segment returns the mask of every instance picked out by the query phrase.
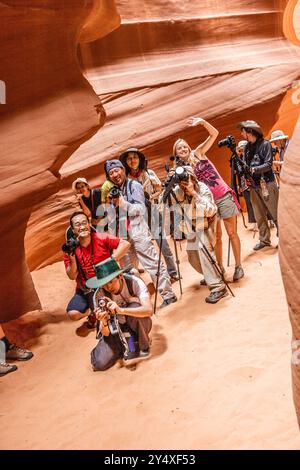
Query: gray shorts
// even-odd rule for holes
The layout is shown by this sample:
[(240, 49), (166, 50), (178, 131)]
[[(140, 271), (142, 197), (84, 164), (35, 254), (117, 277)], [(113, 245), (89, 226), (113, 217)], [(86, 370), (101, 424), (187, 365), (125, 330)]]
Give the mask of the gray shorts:
[(221, 199), (215, 200), (218, 210), (218, 217), (221, 219), (226, 219), (235, 216), (239, 214), (239, 210), (234, 200), (233, 196), (231, 192), (226, 193)]

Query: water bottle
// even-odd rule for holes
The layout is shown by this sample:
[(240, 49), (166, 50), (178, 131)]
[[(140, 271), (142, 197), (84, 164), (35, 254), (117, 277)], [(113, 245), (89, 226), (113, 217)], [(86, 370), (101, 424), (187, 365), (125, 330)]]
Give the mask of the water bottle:
[(267, 184), (263, 176), (262, 176), (260, 180), (260, 188), (261, 186), (262, 195), (264, 199), (268, 199), (269, 197), (269, 193), (268, 189)]

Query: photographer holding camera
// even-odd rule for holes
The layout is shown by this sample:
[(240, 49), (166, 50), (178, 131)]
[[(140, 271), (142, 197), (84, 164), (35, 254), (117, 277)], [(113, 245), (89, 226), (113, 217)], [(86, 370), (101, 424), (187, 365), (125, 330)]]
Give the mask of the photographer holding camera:
[(279, 194), (274, 174), (272, 170), (273, 158), (272, 146), (270, 142), (264, 139), (262, 130), (257, 122), (250, 120), (239, 122), (238, 126), (244, 139), (248, 142), (245, 148), (244, 157), (244, 161), (248, 166), (252, 175), (252, 180), (250, 188), (250, 198), (259, 232), (259, 243), (255, 245), (253, 249), (257, 251), (271, 245), (270, 232), (268, 221), (268, 211), (271, 216), (278, 230), (277, 215), (278, 198)]
[(226, 272), (223, 265), (222, 244), (222, 233), (221, 220), (223, 220), (226, 230), (232, 246), (235, 260), (235, 269), (232, 281), (236, 281), (244, 277), (244, 272), (241, 263), (241, 246), (240, 239), (237, 232), (237, 216), (241, 210), (234, 191), (226, 183), (220, 175), (211, 161), (207, 158), (206, 154), (215, 141), (219, 133), (214, 127), (202, 118), (193, 117), (188, 120), (188, 126), (203, 125), (209, 134), (208, 138), (200, 144), (193, 151), (185, 140), (178, 138), (173, 147), (173, 153), (188, 163), (193, 169), (196, 177), (198, 181), (204, 183), (212, 192), (218, 211), (218, 216), (216, 232), (216, 245), (215, 250), (218, 263), (223, 272)]
[[(219, 272), (214, 267), (212, 260), (215, 261), (214, 244), (215, 246), (215, 235), (214, 230), (216, 218), (217, 208), (214, 202), (212, 193), (204, 183), (198, 181), (190, 165), (189, 166), (179, 167), (175, 170), (175, 177), (177, 177), (178, 183), (170, 197), (172, 201), (174, 210), (183, 215), (180, 229), (185, 233), (187, 240), (187, 250), (188, 260), (192, 267), (198, 272), (203, 274), (205, 282), (210, 290), (210, 295), (204, 300), (208, 303), (217, 303), (219, 300), (227, 295), (227, 290)], [(206, 255), (203, 245), (209, 253), (210, 257)]]
[[(87, 286), (93, 289), (102, 288), (100, 301), (105, 304), (95, 309), (95, 314), (99, 323), (99, 328), (101, 333), (99, 342), (91, 353), (91, 360), (94, 370), (99, 370), (103, 371), (113, 366), (116, 361), (123, 357), (125, 360), (135, 358), (145, 358), (149, 356), (150, 352), (150, 344), (149, 335), (152, 325), (152, 307), (148, 290), (145, 284), (140, 278), (128, 274), (124, 274), (114, 259), (109, 259), (95, 266), (96, 270), (96, 276), (87, 281)], [(124, 346), (123, 341), (125, 335), (129, 346), (124, 355)], [(116, 317), (117, 327), (112, 325), (112, 317)]]
[[(119, 220), (127, 219), (128, 223), (122, 225), (128, 233), (121, 232), (116, 223), (118, 232), (121, 237), (128, 237), (131, 243), (131, 250), (132, 257), (136, 256), (141, 264), (150, 275), (154, 284), (156, 284), (157, 271), (158, 267), (158, 255), (152, 243), (152, 237), (149, 228), (145, 219), (146, 208), (144, 191), (142, 186), (139, 182), (132, 180), (126, 179), (125, 169), (121, 161), (117, 160), (109, 160), (105, 162), (105, 170), (107, 178), (114, 183), (116, 187), (110, 190), (112, 204), (116, 207)], [(158, 281), (158, 291), (163, 299), (160, 309), (166, 307), (170, 304), (176, 302), (177, 298), (172, 288), (170, 278), (165, 266), (161, 261), (160, 266), (160, 275)], [(111, 193), (116, 189), (116, 195)]]
[[(70, 218), (70, 224), (75, 238), (70, 239), (62, 248), (64, 252), (64, 261), (66, 272), (69, 278), (77, 281), (77, 285), (75, 294), (67, 306), (67, 313), (72, 320), (78, 320), (86, 317), (89, 307), (93, 313), (92, 297), (93, 293), (90, 289), (86, 287), (86, 281), (95, 275), (95, 265), (100, 262), (112, 256), (117, 260), (120, 260), (130, 248), (130, 243), (125, 240), (121, 240), (117, 237), (104, 233), (99, 233), (91, 230), (91, 228), (88, 217), (85, 213), (78, 211), (72, 214)], [(95, 327), (95, 321), (91, 313), (87, 326), (91, 328)]]

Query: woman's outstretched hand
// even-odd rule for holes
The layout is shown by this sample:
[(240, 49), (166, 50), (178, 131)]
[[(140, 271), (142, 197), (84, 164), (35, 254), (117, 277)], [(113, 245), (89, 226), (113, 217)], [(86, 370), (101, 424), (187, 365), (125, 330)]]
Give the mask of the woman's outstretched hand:
[(201, 124), (202, 126), (205, 122), (205, 120), (199, 117), (192, 117), (188, 119), (187, 124), (190, 126), (195, 126)]

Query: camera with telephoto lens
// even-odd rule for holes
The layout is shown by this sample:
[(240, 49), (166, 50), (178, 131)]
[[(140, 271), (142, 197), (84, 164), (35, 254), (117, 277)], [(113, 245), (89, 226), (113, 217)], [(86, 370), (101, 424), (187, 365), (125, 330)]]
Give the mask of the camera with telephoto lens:
[(104, 297), (100, 297), (98, 301), (98, 307), (101, 313), (108, 313), (109, 317), (107, 324), (111, 335), (116, 335), (119, 333), (118, 326), (118, 322), (117, 315), (115, 314), (111, 314), (107, 307), (108, 302), (106, 298)]
[(219, 141), (218, 143), (218, 147), (227, 147), (232, 151), (234, 151), (236, 147), (236, 141), (234, 137), (235, 136), (230, 135), (225, 138)]
[(120, 190), (117, 186), (113, 186), (110, 190), (109, 192), (109, 196), (112, 198), (119, 198), (121, 194)]
[(72, 237), (64, 244), (63, 244), (61, 248), (64, 253), (69, 254), (74, 254), (76, 250), (76, 249), (80, 244), (79, 240)]

